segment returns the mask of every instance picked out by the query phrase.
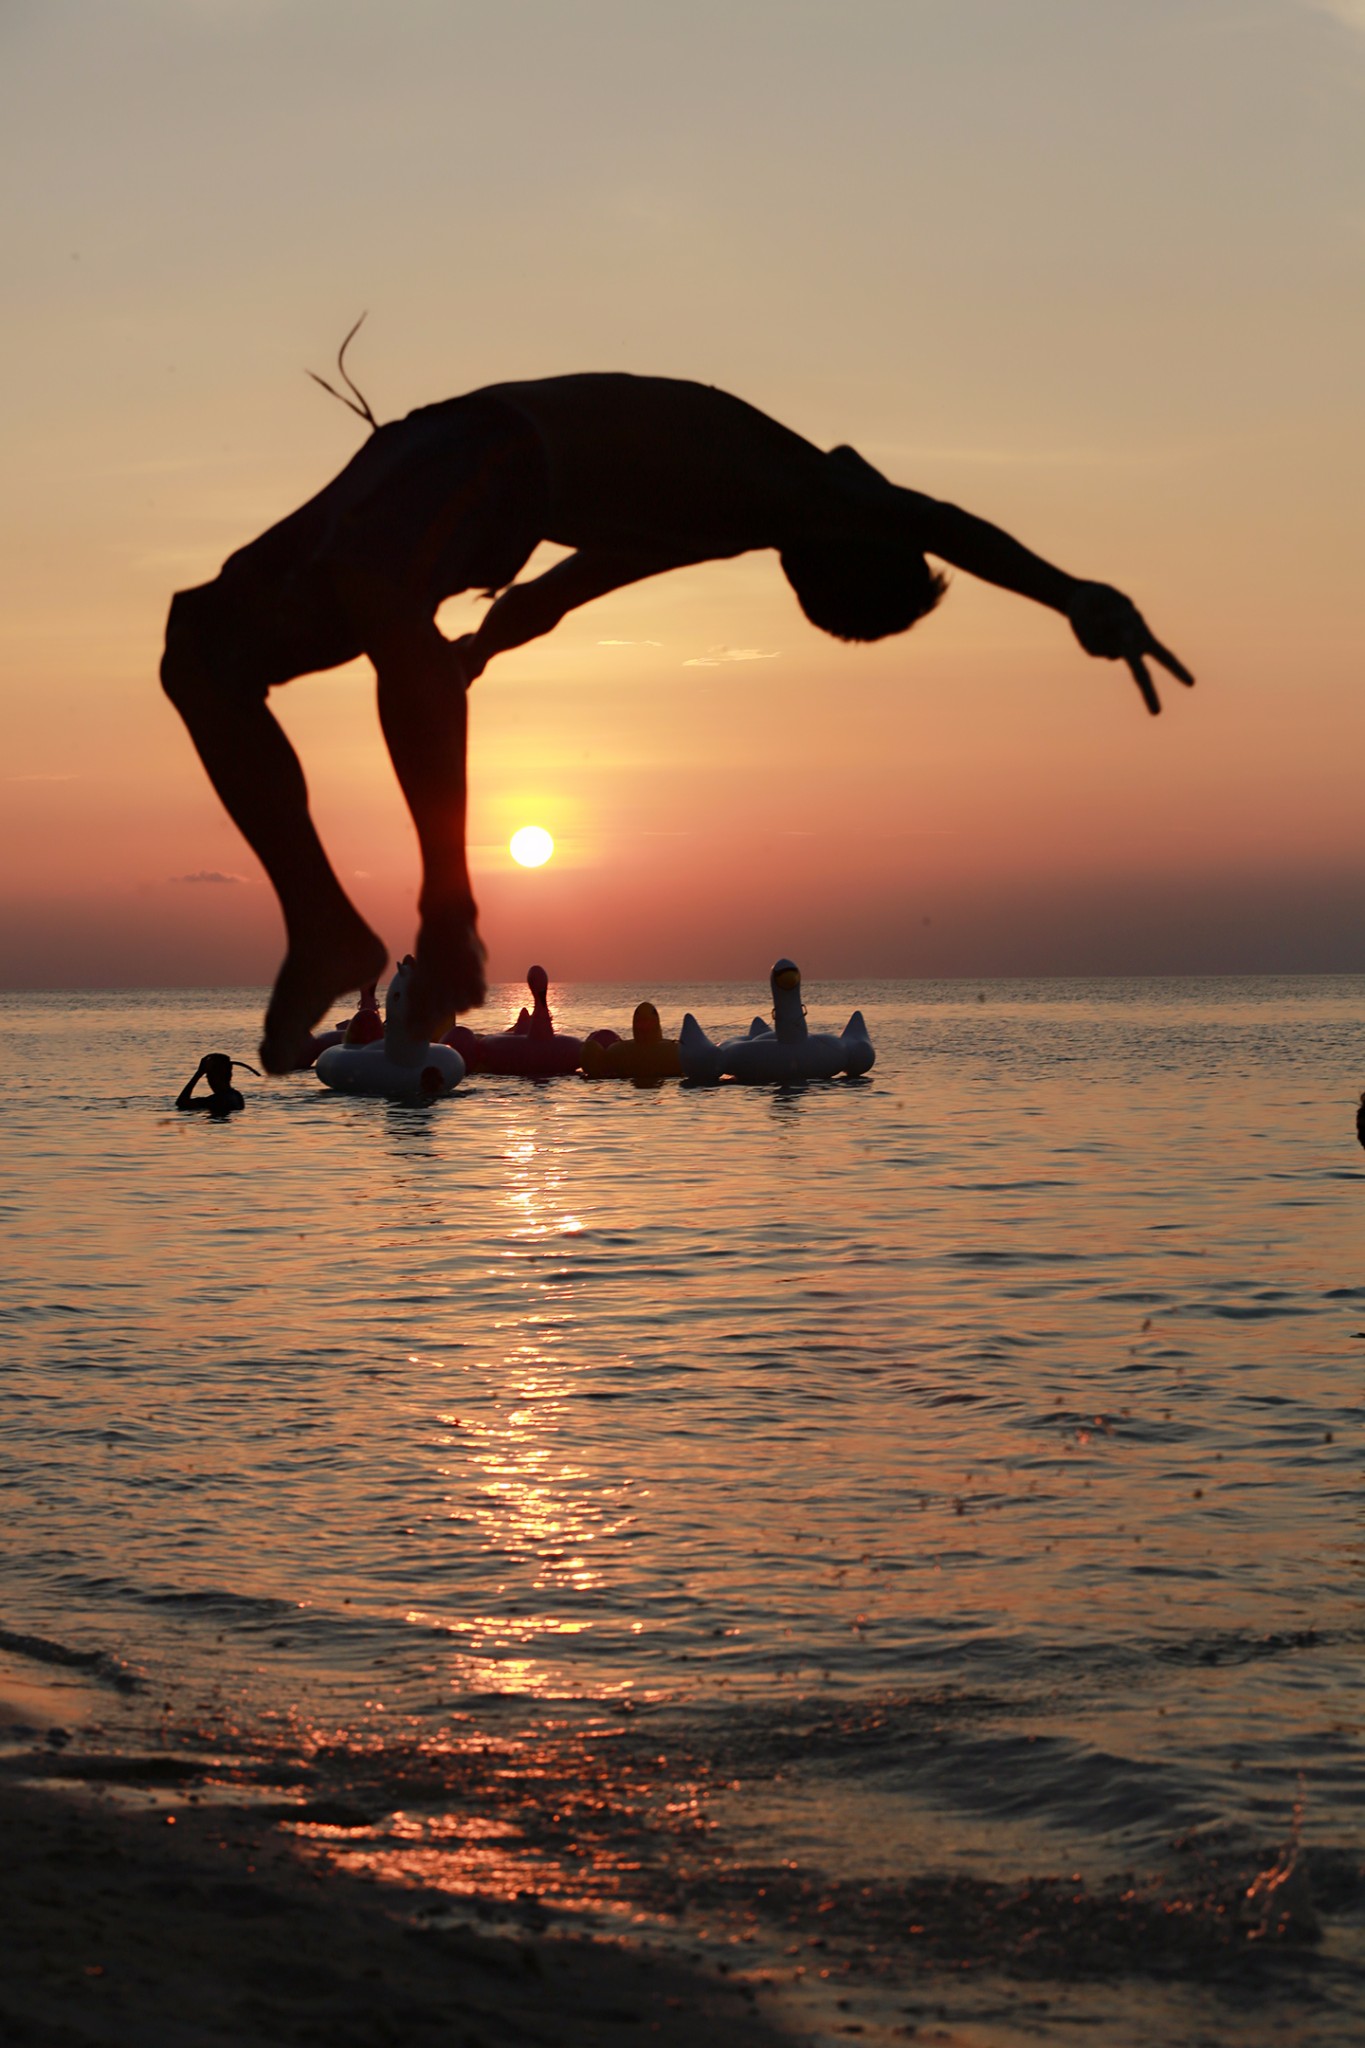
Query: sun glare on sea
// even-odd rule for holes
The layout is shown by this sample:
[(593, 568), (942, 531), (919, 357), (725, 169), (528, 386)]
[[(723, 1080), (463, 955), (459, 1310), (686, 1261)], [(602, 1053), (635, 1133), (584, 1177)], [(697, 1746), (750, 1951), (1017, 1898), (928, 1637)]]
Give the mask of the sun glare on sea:
[(529, 867), (539, 867), (548, 861), (554, 850), (554, 842), (549, 832), (541, 827), (528, 825), (517, 830), (510, 839), (509, 849), (515, 861), (521, 865)]

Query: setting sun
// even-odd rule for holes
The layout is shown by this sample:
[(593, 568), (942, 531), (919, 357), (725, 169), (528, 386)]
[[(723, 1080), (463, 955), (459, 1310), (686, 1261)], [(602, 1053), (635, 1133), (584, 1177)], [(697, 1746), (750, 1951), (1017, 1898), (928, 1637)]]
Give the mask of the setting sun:
[(538, 826), (526, 826), (517, 830), (510, 839), (509, 848), (513, 858), (518, 864), (529, 867), (537, 867), (547, 863), (554, 850), (554, 841), (548, 831)]

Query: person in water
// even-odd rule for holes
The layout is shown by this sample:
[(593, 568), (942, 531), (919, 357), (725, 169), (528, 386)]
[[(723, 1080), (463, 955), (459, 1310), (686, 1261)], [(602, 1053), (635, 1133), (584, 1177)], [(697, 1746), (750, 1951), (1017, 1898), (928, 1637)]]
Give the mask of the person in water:
[[(178, 1111), (203, 1111), (215, 1117), (224, 1117), (245, 1108), (245, 1098), (232, 1084), (232, 1074), (235, 1063), (224, 1053), (210, 1053), (201, 1059), (197, 1068), (178, 1096), (175, 1106)], [(210, 1092), (205, 1096), (195, 1096), (193, 1091), (201, 1078), (207, 1081)]]
[[(346, 895), (313, 828), (300, 762), (265, 701), (271, 688), (366, 654), (376, 668), (381, 729), (418, 836), (422, 868), (411, 1026), (432, 1039), (485, 997), (484, 958), (466, 860), (466, 692), (494, 656), (548, 633), (567, 612), (607, 592), (677, 567), (771, 548), (809, 621), (842, 641), (869, 642), (906, 631), (936, 605), (946, 585), (926, 554), (1058, 611), (1089, 655), (1126, 662), (1150, 712), (1161, 709), (1146, 663), (1153, 661), (1188, 685), (1194, 679), (1117, 589), (1069, 576), (980, 518), (889, 481), (849, 446), (826, 452), (743, 401), (705, 384), (608, 372), (496, 384), (380, 426), (361, 400), (373, 436), (319, 495), (230, 557), (215, 580), (173, 598), (161, 676), (219, 796), (273, 881), (286, 925), (287, 949), (266, 1014), (260, 1059), (270, 1073), (288, 1072), (304, 1056), (311, 1027), (340, 995), (375, 980), (389, 952)], [(473, 588), (494, 598), (478, 630), (452, 642), (434, 624), (442, 600)], [(567, 558), (524, 584), (514, 580), (541, 540), (572, 549)]]

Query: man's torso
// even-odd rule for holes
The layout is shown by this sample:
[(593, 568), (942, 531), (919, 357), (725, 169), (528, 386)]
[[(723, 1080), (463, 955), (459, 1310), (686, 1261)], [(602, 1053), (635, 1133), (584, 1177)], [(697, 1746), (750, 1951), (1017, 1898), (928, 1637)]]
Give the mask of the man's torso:
[(684, 380), (611, 373), (589, 373), (494, 385), (469, 396), (504, 403), (533, 426), (545, 451), (549, 489), (545, 539), (572, 548), (674, 547), (710, 558), (781, 545), (819, 516), (831, 492), (826, 458), (818, 448), (756, 409), (716, 388)]

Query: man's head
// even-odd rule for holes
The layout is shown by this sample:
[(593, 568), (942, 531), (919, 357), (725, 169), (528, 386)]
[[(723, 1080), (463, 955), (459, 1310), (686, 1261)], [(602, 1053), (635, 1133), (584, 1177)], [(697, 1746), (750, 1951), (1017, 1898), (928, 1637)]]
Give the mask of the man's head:
[(223, 1093), (231, 1087), (232, 1061), (229, 1056), (221, 1053), (213, 1053), (205, 1056), (203, 1063), (203, 1073), (213, 1093)]
[(845, 641), (869, 642), (906, 631), (936, 606), (946, 588), (946, 578), (930, 569), (924, 557), (911, 544), (879, 538), (835, 543), (803, 542), (780, 552), (781, 566), (807, 618), (817, 627)]

